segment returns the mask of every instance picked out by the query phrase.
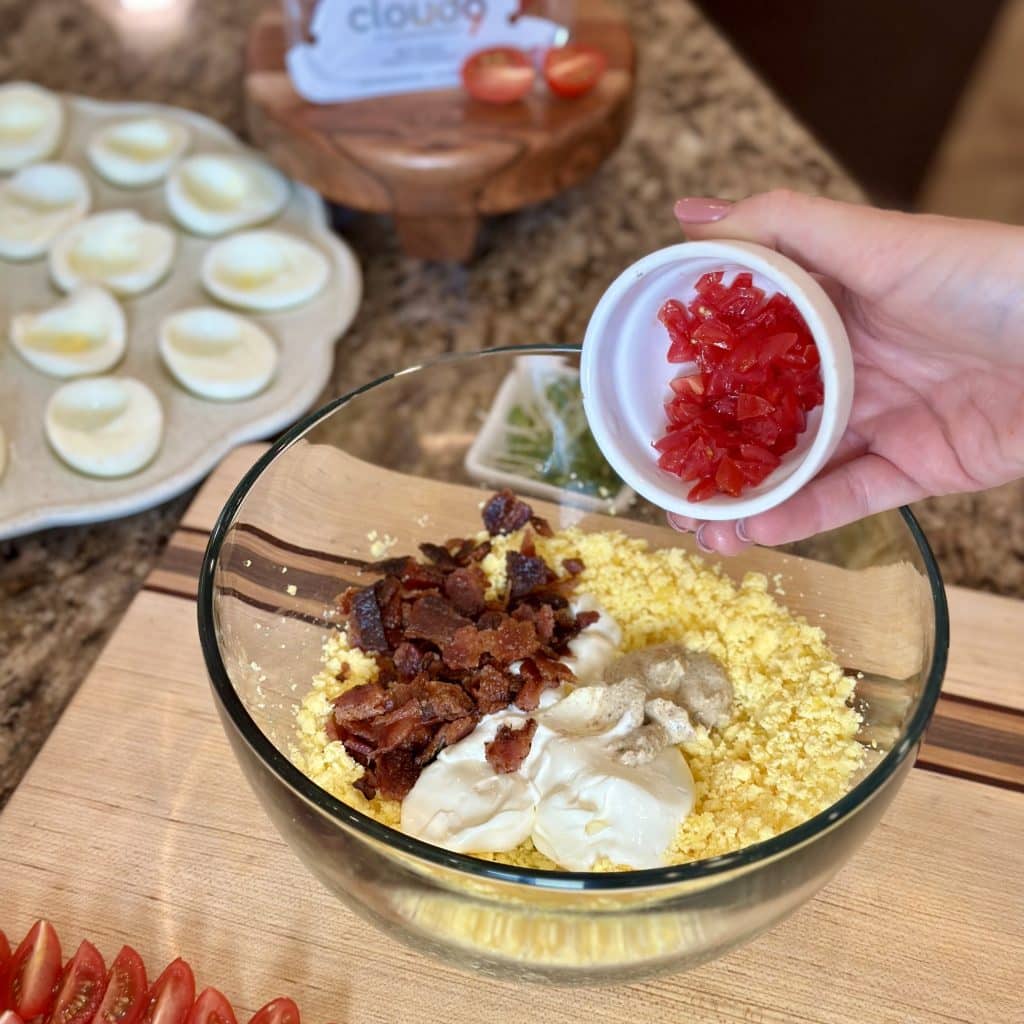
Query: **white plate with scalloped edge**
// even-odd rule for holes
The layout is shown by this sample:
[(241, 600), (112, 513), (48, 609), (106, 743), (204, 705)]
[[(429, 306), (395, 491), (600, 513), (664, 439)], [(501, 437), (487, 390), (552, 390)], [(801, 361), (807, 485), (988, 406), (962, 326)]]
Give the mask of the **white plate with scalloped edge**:
[(158, 456), (137, 475), (104, 481), (79, 474), (60, 461), (48, 446), (43, 429), (43, 410), (50, 395), (63, 382), (34, 371), (10, 348), (6, 329), (13, 315), (46, 307), (62, 297), (49, 280), (46, 258), (22, 264), (0, 261), (0, 429), (8, 438), (7, 465), (0, 479), (0, 540), (47, 527), (100, 521), (132, 514), (164, 502), (200, 481), (234, 446), (276, 434), (309, 409), (330, 376), (334, 347), (357, 313), (362, 288), (360, 268), (350, 249), (330, 231), (321, 198), (307, 187), (293, 182), (287, 207), (267, 224), (306, 238), (327, 256), (332, 271), (325, 289), (308, 304), (274, 314), (246, 314), (266, 329), (279, 345), (279, 367), (271, 384), (260, 394), (239, 402), (210, 402), (181, 389), (165, 370), (157, 351), (157, 325), (166, 314), (192, 305), (219, 305), (203, 291), (198, 276), (202, 256), (215, 240), (193, 236), (174, 225), (164, 202), (163, 183), (141, 189), (120, 189), (105, 182), (90, 167), (83, 152), (90, 132), (105, 122), (143, 114), (167, 115), (187, 125), (192, 135), (189, 152), (249, 151), (231, 132), (210, 119), (181, 109), (146, 103), (110, 103), (64, 94), (67, 121), (63, 141), (53, 159), (75, 164), (86, 175), (93, 197), (91, 212), (127, 207), (173, 227), (179, 236), (175, 263), (168, 277), (152, 291), (123, 301), (128, 323), (128, 351), (112, 374), (137, 377), (154, 389), (165, 411), (165, 435)]

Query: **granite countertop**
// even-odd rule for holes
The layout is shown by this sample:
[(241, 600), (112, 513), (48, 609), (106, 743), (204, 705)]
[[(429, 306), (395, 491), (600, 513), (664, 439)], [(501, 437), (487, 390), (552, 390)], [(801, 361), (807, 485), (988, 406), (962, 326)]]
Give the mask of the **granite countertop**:
[[(681, 0), (633, 0), (629, 5), (640, 52), (640, 77), (635, 124), (623, 148), (592, 181), (547, 205), (487, 224), (480, 258), (469, 268), (423, 264), (400, 255), (386, 220), (354, 216), (341, 226), (364, 265), (366, 297), (358, 318), (340, 345), (325, 399), (393, 368), (441, 353), (516, 343), (577, 342), (598, 296), (612, 277), (639, 256), (680, 237), (670, 211), (673, 199), (682, 194), (737, 196), (780, 186), (857, 199), (858, 189), (689, 5)], [(51, 531), (0, 544), (0, 806), (4, 802), (136, 592), (190, 499), (186, 494), (164, 506), (119, 522)], [(0, 80), (27, 78), (55, 88), (110, 99), (145, 99), (191, 107), (242, 132), (242, 53), (246, 25), (267, 0), (178, 0), (170, 14), (125, 13), (117, 0), (0, 0)], [(1024, 596), (1024, 486), (1013, 486), (984, 496), (951, 498), (924, 504), (919, 511), (949, 581)]]

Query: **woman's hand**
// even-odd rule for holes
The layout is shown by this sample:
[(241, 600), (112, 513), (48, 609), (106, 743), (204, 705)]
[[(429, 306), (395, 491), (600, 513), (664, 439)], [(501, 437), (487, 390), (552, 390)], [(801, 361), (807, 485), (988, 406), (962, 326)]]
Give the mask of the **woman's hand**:
[(831, 463), (796, 495), (770, 511), (736, 522), (707, 522), (669, 515), (677, 529), (696, 531), (700, 547), (733, 555), (751, 542), (773, 545), (795, 540), (928, 496), (986, 489), (1024, 476), (1024, 228), (982, 222), (888, 212), (788, 192), (771, 192), (731, 204), (719, 200), (682, 199), (674, 211), (689, 238), (745, 239), (779, 250), (817, 276), (834, 301), (850, 335), (856, 374), (854, 403), (848, 428)]

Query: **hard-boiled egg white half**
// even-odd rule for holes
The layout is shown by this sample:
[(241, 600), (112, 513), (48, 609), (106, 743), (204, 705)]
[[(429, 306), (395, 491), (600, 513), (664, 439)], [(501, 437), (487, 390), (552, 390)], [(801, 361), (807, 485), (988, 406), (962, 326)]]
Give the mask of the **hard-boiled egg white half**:
[(264, 162), (241, 154), (199, 154), (183, 160), (170, 171), (165, 188), (167, 204), (174, 219), (183, 227), (197, 234), (215, 236), (257, 224), (273, 217), (284, 207), (289, 195), (289, 182), (282, 174)]
[(64, 110), (62, 102), (55, 94), (35, 84), (24, 82), (11, 82), (0, 87), (0, 172), (9, 172), (47, 158), (57, 149), (64, 129)]
[(203, 286), (215, 299), (236, 307), (259, 311), (272, 311), (298, 305), (311, 299), (322, 290), (329, 276), (329, 265), (325, 256), (310, 243), (281, 232), (267, 229), (239, 233), (213, 245), (204, 256), (200, 275)]
[(187, 126), (171, 118), (156, 116), (145, 116), (114, 122), (97, 128), (89, 138), (86, 149), (89, 161), (98, 174), (114, 185), (129, 188), (142, 187), (161, 181), (188, 147), (191, 135)]
[(26, 362), (41, 372), (55, 377), (66, 378), (103, 373), (112, 368), (123, 356), (126, 344), (126, 324), (123, 309), (109, 292), (97, 286), (85, 285), (73, 292), (68, 298), (40, 312), (19, 314), (11, 320), (10, 339), (13, 347)]
[(212, 307), (199, 307), (178, 312), (164, 319), (159, 328), (159, 351), (168, 370), (182, 386), (200, 397), (223, 401), (243, 399), (258, 393), (269, 383), (276, 369), (278, 357), (274, 342), (263, 328), (242, 316)]
[(126, 476), (139, 471), (151, 461), (160, 447), (163, 434), (163, 415), (160, 403), (150, 388), (136, 379), (109, 377), (86, 378), (63, 385), (52, 395), (45, 409), (44, 426), (47, 439), (60, 458), (71, 467), (88, 475), (107, 478)]
[(165, 225), (144, 220), (137, 212), (129, 210), (116, 210), (93, 215), (70, 227), (56, 239), (50, 251), (50, 274), (55, 284), (61, 289), (69, 292), (84, 284), (91, 283), (103, 286), (119, 295), (134, 295), (150, 289), (166, 275), (174, 258), (176, 239), (174, 231)]
[(90, 208), (91, 198), (88, 182), (77, 168), (63, 163), (40, 163), (21, 169), (0, 185), (0, 258), (11, 260), (30, 260), (45, 254), (59, 233), (83, 218)]

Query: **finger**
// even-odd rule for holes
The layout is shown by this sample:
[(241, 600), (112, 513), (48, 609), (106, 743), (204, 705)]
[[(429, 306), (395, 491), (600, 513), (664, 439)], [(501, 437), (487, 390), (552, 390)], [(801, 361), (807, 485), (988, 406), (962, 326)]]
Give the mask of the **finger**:
[(809, 271), (827, 276), (857, 291), (870, 293), (872, 268), (887, 265), (883, 258), (906, 244), (907, 234), (914, 235), (912, 218), (908, 215), (782, 190), (752, 196), (730, 205), (719, 200), (684, 198), (676, 203), (675, 214), (690, 239), (725, 238), (758, 242), (789, 256)]
[(668, 512), (667, 517), (670, 526), (674, 529), (680, 532), (693, 533), (701, 526), (704, 521), (699, 519), (688, 517), (676, 513)]
[(801, 539), (836, 528), (869, 515), (920, 499), (925, 495), (921, 487), (886, 459), (876, 454), (867, 454), (855, 458), (818, 476), (786, 502), (762, 514), (748, 518), (743, 525), (744, 534), (757, 544), (776, 545)]
[(707, 552), (712, 552), (725, 556), (737, 555), (751, 546), (751, 541), (740, 534), (739, 530), (743, 530), (744, 525), (742, 521), (716, 521), (704, 523), (696, 532), (696, 540), (699, 548)]

